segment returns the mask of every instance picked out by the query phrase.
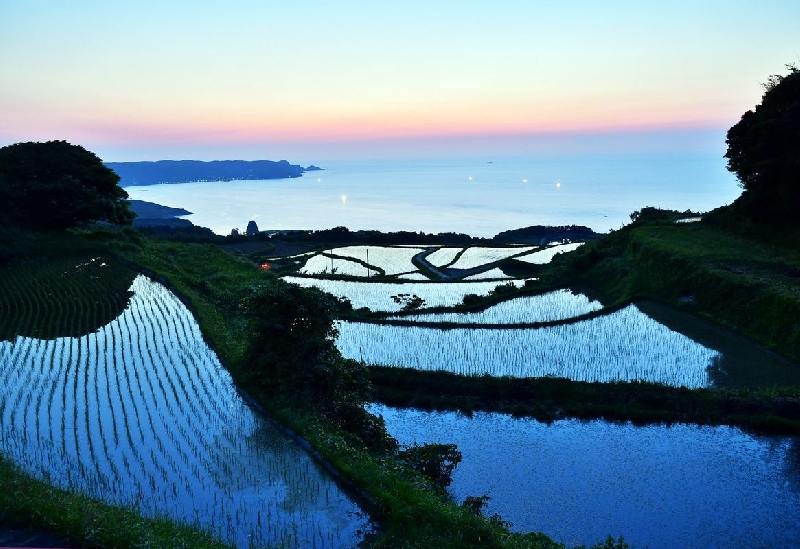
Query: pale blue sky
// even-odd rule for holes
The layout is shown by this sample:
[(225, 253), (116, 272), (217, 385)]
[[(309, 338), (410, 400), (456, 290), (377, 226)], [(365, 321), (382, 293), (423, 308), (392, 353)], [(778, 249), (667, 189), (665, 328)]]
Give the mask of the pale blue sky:
[[(26, 140), (66, 139), (83, 145), (109, 160), (172, 158), (318, 158), (416, 154), (470, 154), (470, 145), (483, 149), (533, 148), (555, 142), (587, 145), (586, 133), (613, 133), (622, 146), (712, 142), (761, 98), (760, 82), (800, 57), (800, 1), (604, 2), (407, 1), (403, 2), (284, 2), (232, 0), (221, 2), (0, 0), (0, 144)], [(640, 131), (648, 138), (629, 138)]]

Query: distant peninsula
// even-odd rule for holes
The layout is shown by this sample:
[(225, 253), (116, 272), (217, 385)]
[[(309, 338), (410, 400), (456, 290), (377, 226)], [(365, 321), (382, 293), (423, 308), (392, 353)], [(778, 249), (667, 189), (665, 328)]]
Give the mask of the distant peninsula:
[(283, 160), (278, 161), (262, 160), (253, 161), (233, 160), (211, 161), (183, 160), (163, 160), (159, 161), (123, 162), (105, 162), (106, 166), (116, 172), (120, 177), (120, 186), (147, 185), (166, 183), (182, 183), (200, 181), (217, 181), (279, 179), (300, 177), (307, 171), (317, 171), (322, 169), (313, 165), (306, 168)]

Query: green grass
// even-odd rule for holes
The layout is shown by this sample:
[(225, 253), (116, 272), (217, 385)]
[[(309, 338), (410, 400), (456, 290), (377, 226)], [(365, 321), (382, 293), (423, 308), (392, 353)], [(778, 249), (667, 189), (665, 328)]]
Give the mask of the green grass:
[(787, 246), (785, 242), (752, 237), (708, 224), (643, 223), (631, 225), (599, 241), (588, 243), (576, 252), (557, 258), (545, 278), (592, 285), (601, 291), (609, 304), (640, 298), (652, 299), (703, 317), (737, 332), (796, 362), (800, 360), (800, 247)]
[(193, 527), (178, 525), (168, 520), (143, 518), (134, 504), (127, 507), (112, 506), (72, 492), (59, 489), (32, 478), (20, 471), (5, 459), (0, 456), (0, 524), (44, 531), (59, 536), (75, 546), (93, 547), (136, 548), (141, 547), (219, 549), (227, 546)]
[(488, 376), (467, 377), (440, 371), (426, 372), (398, 368), (370, 367), (371, 378), (376, 389), (376, 400), (397, 407), (412, 407), (429, 410), (457, 410), (468, 414), (477, 411), (498, 412), (550, 421), (563, 418), (602, 419), (613, 421), (632, 421), (638, 424), (674, 422), (717, 425), (722, 424), (739, 426), (758, 432), (800, 434), (800, 390), (772, 388), (758, 390), (738, 389), (721, 390), (677, 388), (655, 383), (639, 382), (576, 382), (561, 378), (499, 378)]
[(47, 339), (70, 336), (75, 337), (95, 331), (121, 314), (127, 305), (130, 296), (128, 290), (136, 273), (108, 255), (82, 253), (63, 257), (35, 257), (3, 268), (3, 282), (0, 288), (0, 340), (6, 340), (18, 335)]

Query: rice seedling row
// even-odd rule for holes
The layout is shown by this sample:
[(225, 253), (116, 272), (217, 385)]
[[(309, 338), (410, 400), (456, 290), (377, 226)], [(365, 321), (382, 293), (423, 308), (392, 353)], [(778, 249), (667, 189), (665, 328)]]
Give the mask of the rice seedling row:
[(380, 365), (407, 367), (422, 370), (442, 370), (465, 375), (482, 375), (524, 377), (563, 377), (578, 381), (623, 381), (642, 380), (695, 388), (709, 386), (708, 369), (719, 354), (667, 328), (648, 317), (632, 305), (615, 312), (589, 320), (541, 328), (519, 329), (441, 329), (341, 321), (336, 345), (345, 357)]
[(406, 314), (399, 318), (406, 320), (430, 323), (479, 324), (497, 325), (542, 323), (565, 320), (581, 316), (602, 309), (602, 305), (599, 301), (591, 300), (583, 294), (576, 294), (567, 289), (563, 289), (538, 295), (517, 297), (498, 303), (478, 312), (463, 312)]
[(199, 329), (184, 306), (164, 288), (141, 276), (133, 282), (131, 304), (113, 323), (83, 337), (40, 340), (24, 337), (0, 343), (0, 450), (30, 473), (50, 482), (119, 504), (137, 506), (146, 516), (162, 515), (195, 524), (240, 547), (261, 544), (332, 547), (355, 544), (368, 524), (355, 503), (295, 444), (268, 421), (256, 415), (241, 401), (229, 376), (203, 341)]

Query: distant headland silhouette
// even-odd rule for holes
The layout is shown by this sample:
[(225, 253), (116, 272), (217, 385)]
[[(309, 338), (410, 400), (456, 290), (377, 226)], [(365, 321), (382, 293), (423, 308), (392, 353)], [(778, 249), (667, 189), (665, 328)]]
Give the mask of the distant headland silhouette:
[(306, 167), (290, 163), (285, 160), (276, 161), (264, 160), (249, 161), (237, 160), (203, 161), (191, 160), (163, 160), (157, 161), (123, 162), (106, 162), (105, 165), (116, 172), (120, 177), (120, 186), (149, 185), (165, 183), (182, 183), (198, 181), (221, 181), (244, 180), (279, 179), (301, 177), (306, 171), (317, 171), (322, 169), (313, 165)]

